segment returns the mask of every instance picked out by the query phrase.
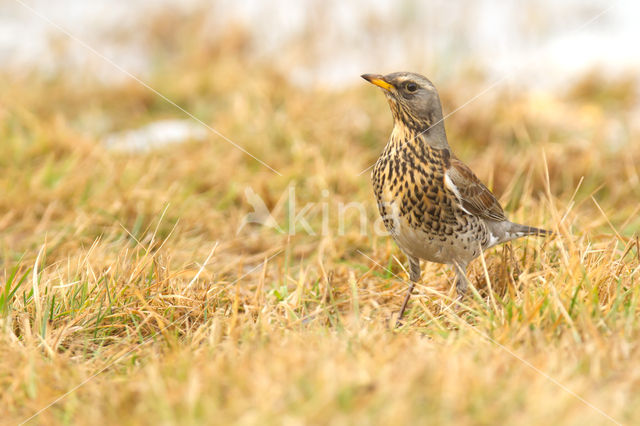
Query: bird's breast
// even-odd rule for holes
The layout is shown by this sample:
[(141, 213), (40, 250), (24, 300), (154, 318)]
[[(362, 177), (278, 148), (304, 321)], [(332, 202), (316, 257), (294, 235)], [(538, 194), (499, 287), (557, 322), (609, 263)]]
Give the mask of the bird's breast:
[(373, 187), (379, 210), (386, 228), (405, 252), (423, 259), (444, 263), (448, 263), (447, 259), (469, 257), (477, 250), (476, 244), (471, 236), (483, 234), (483, 223), (470, 215), (462, 214), (457, 206), (454, 194), (445, 187), (444, 174), (448, 157), (439, 150), (427, 147), (419, 152), (407, 146), (396, 145), (393, 149), (386, 149), (376, 163), (372, 173)]

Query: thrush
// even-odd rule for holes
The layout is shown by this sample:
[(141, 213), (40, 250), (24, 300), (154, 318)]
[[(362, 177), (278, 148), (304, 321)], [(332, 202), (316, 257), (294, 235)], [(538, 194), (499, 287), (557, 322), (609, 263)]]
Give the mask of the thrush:
[(421, 276), (420, 260), (453, 265), (456, 272), (456, 289), (460, 297), (464, 294), (468, 285), (466, 274), (468, 264), (485, 250), (498, 244), (529, 235), (551, 235), (549, 231), (509, 221), (497, 199), (469, 168), (452, 153), (446, 135), (440, 98), (434, 85), (422, 75), (406, 72), (397, 72), (386, 75), (363, 74), (364, 79), (383, 89), (393, 116), (394, 126), (389, 140), (372, 170), (372, 181), (379, 212), (388, 231), (409, 260), (410, 285), (400, 311), (398, 319), (402, 318), (415, 285)]

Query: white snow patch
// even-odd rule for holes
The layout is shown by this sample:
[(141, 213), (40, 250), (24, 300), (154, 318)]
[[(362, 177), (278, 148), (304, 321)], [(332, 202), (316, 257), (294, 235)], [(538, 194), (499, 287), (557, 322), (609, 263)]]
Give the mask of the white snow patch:
[(190, 120), (163, 120), (156, 121), (138, 129), (119, 132), (108, 135), (103, 139), (103, 143), (106, 148), (113, 151), (126, 152), (145, 152), (164, 147), (168, 145), (182, 143), (191, 140), (201, 141), (207, 138), (208, 132), (202, 125)]

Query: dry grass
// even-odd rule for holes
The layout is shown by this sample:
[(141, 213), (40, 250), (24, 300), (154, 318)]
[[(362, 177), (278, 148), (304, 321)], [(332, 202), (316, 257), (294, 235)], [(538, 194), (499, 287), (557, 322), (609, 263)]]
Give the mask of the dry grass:
[[(280, 177), (212, 134), (209, 141), (176, 145), (142, 155), (107, 152), (98, 141), (102, 134), (181, 114), (135, 82), (106, 88), (90, 78), (69, 80), (63, 76), (4, 76), (0, 81), (0, 406), (3, 424), (22, 422), (64, 394), (30, 424), (283, 424), (388, 424), (392, 423), (483, 424), (608, 424), (611, 418), (629, 424), (640, 422), (640, 387), (638, 213), (640, 148), (629, 110), (638, 100), (628, 97), (635, 81), (612, 83), (592, 75), (574, 89), (551, 96), (496, 91), (448, 118), (447, 127), (454, 150), (498, 193), (512, 220), (555, 229), (560, 236), (551, 240), (528, 239), (489, 252), (472, 266), (471, 278), (476, 290), (458, 307), (452, 301), (452, 271), (439, 265), (427, 264), (402, 329), (390, 327), (406, 288), (403, 258), (390, 239), (373, 233), (374, 209), (368, 174), (358, 174), (377, 158), (392, 124), (383, 97), (365, 84), (337, 92), (293, 87), (282, 74), (244, 54), (245, 37), (233, 31), (217, 43), (188, 44), (189, 37), (177, 38), (174, 54), (158, 59), (158, 72), (149, 78), (150, 84), (281, 172)], [(325, 202), (330, 213), (329, 232), (323, 236), (319, 206), (306, 217), (318, 235), (249, 226), (235, 233), (250, 208), (243, 193), (248, 186), (263, 198), (284, 230), (286, 207), (279, 199), (293, 183), (299, 208), (310, 202)], [(483, 82), (461, 77), (441, 86), (444, 108), (449, 111), (483, 88)], [(362, 236), (358, 215), (347, 215), (345, 236), (337, 234), (339, 204), (354, 201), (364, 202), (369, 225)]]

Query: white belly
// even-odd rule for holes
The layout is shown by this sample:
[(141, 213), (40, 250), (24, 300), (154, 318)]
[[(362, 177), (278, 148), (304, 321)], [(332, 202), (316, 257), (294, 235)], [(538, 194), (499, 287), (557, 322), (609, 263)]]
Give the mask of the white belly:
[(394, 225), (390, 232), (397, 244), (407, 255), (419, 258), (427, 261), (446, 264), (459, 263), (468, 263), (479, 255), (481, 251), (480, 246), (480, 241), (473, 233), (467, 233), (460, 235), (449, 236), (433, 234), (411, 227), (406, 219), (395, 216), (393, 221)]

